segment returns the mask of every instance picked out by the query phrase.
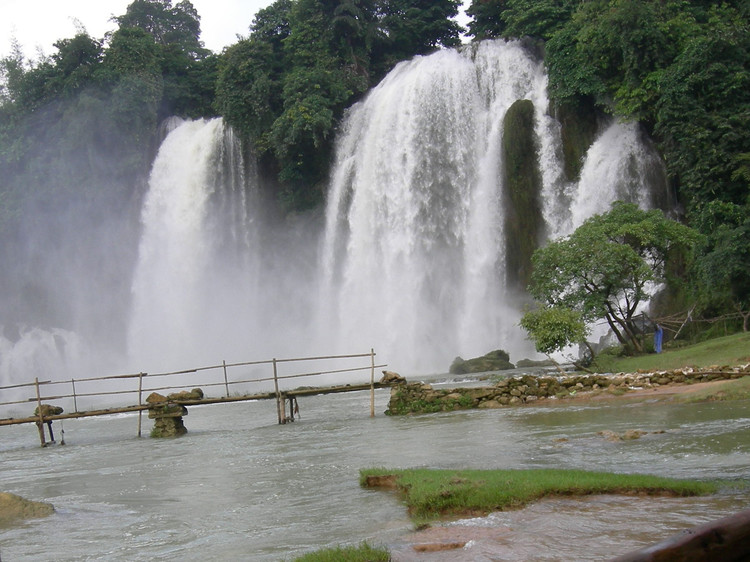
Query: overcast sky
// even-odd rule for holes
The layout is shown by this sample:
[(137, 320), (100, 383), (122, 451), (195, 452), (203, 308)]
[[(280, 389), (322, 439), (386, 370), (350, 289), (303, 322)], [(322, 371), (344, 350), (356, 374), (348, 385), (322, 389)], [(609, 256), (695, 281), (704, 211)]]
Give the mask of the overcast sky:
[[(70, 38), (76, 34), (76, 20), (81, 23), (90, 36), (99, 39), (116, 27), (110, 17), (122, 15), (132, 0), (0, 0), (0, 57), (10, 53), (12, 36), (19, 41), (27, 58), (36, 59), (40, 48), (46, 56), (52, 54), (55, 50), (52, 44), (59, 39)], [(275, 0), (191, 0), (201, 18), (201, 38), (207, 48), (218, 53), (226, 46), (235, 43), (238, 35), (247, 36), (254, 16), (259, 10), (271, 4)], [(180, 1), (173, 0), (173, 5)]]
[[(39, 47), (48, 56), (55, 51), (52, 44), (59, 39), (74, 37), (76, 33), (75, 20), (79, 20), (90, 36), (101, 39), (106, 32), (116, 29), (116, 24), (110, 20), (112, 16), (123, 15), (132, 0), (0, 0), (0, 55), (4, 56), (10, 53), (11, 38), (15, 37), (20, 43), (26, 56), (36, 60)], [(207, 48), (215, 52), (220, 52), (224, 46), (235, 43), (237, 34), (247, 36), (254, 16), (259, 10), (271, 4), (275, 0), (191, 0), (201, 18), (201, 38)], [(180, 1), (173, 0), (173, 5)]]

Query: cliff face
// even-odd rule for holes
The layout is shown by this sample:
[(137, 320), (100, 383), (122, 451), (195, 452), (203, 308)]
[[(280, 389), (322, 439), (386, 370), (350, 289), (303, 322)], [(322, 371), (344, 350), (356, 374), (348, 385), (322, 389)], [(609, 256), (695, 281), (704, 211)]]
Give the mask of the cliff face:
[(540, 195), (542, 183), (537, 156), (538, 148), (534, 132), (534, 106), (530, 100), (517, 100), (508, 110), (504, 119), (502, 150), (504, 196), (508, 204), (505, 205), (507, 281), (509, 287), (523, 290), (528, 283), (531, 272), (531, 256), (538, 246), (543, 237), (543, 222)]

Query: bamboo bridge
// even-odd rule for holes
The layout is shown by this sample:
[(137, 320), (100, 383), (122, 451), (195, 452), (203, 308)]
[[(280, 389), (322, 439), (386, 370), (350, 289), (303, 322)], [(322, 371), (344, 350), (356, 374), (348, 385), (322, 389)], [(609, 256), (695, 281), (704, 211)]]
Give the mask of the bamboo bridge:
[[(51, 443), (55, 441), (52, 426), (52, 421), (139, 412), (137, 434), (142, 435), (142, 413), (147, 410), (151, 419), (169, 418), (181, 421), (187, 406), (233, 403), (247, 401), (276, 400), (278, 424), (293, 422), (298, 411), (298, 399), (302, 397), (370, 390), (370, 416), (374, 416), (374, 389), (392, 386), (387, 380), (375, 381), (375, 370), (388, 365), (375, 365), (375, 352), (371, 349), (369, 353), (269, 360), (219, 364), (177, 371), (148, 374), (143, 372), (137, 373), (56, 381), (41, 381), (37, 378), (32, 382), (0, 387), (0, 391), (5, 395), (9, 391), (24, 392), (18, 389), (33, 389), (35, 396), (0, 403), (0, 412), (21, 404), (37, 404), (34, 414), (27, 417), (0, 417), (0, 426), (36, 423), (42, 448), (47, 445), (44, 426), (48, 428)], [(350, 383), (325, 386), (305, 386), (292, 389), (281, 389), (280, 385), (284, 380), (330, 375), (339, 375), (357, 372), (369, 372), (369, 382), (354, 381)], [(83, 399), (88, 401), (121, 394), (137, 394), (138, 404), (100, 408), (79, 409), (78, 402)], [(281, 366), (304, 363), (316, 365), (338, 363), (337, 368), (287, 374), (280, 374)], [(247, 378), (247, 372), (271, 367), (273, 375)], [(203, 388), (222, 387), (222, 396), (203, 396)], [(248, 392), (247, 387), (268, 384), (273, 381), (273, 390)], [(45, 394), (46, 389), (57, 386), (70, 387), (69, 393)], [(73, 403), (73, 411), (65, 414), (60, 402)], [(177, 385), (165, 386), (169, 377), (181, 377)], [(242, 368), (244, 376), (232, 378), (228, 373)], [(158, 391), (184, 391), (162, 396)]]

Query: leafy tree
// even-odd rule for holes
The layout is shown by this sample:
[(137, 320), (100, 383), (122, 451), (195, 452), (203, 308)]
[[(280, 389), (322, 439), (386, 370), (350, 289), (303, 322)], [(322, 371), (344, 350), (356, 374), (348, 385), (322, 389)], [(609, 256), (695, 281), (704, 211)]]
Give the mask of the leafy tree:
[(195, 59), (205, 58), (209, 53), (200, 40), (200, 17), (192, 4), (189, 0), (184, 0), (173, 6), (171, 0), (135, 0), (126, 8), (126, 14), (113, 18), (118, 24), (120, 29), (127, 28), (139, 28), (150, 34), (156, 43), (162, 46), (176, 46), (190, 58)]
[(594, 216), (586, 221), (570, 236), (552, 242), (534, 252), (530, 291), (531, 295), (546, 307), (563, 307), (577, 311), (587, 323), (604, 318), (619, 341), (637, 351), (641, 350), (635, 318), (640, 306), (648, 300), (656, 285), (668, 281), (666, 261), (677, 252), (690, 250), (698, 239), (697, 233), (684, 225), (668, 219), (658, 210), (644, 211), (632, 204), (616, 202), (608, 213)]
[(561, 306), (554, 307), (543, 307), (527, 312), (522, 318), (520, 322), (521, 327), (527, 331), (530, 339), (534, 342), (537, 351), (549, 356), (553, 353), (561, 351), (570, 345), (578, 343), (582, 343), (591, 349), (586, 341), (589, 331), (579, 311)]
[(731, 27), (719, 26), (716, 33), (691, 39), (672, 65), (661, 73), (658, 83), (660, 94), (656, 104), (656, 120), (655, 132), (660, 141), (668, 169), (672, 176), (679, 179), (681, 192), (689, 210), (701, 204), (716, 199), (743, 205), (747, 196), (747, 184), (738, 173), (742, 170), (741, 154), (750, 152), (750, 42), (747, 25), (742, 33)]
[(383, 0), (381, 7), (382, 18), (381, 24), (388, 38), (388, 48), (391, 59), (397, 61), (407, 59), (415, 55), (426, 54), (440, 47), (450, 47), (459, 45), (462, 28), (453, 19), (457, 14), (461, 4), (460, 0)]
[(699, 298), (706, 307), (733, 308), (743, 316), (743, 330), (748, 332), (750, 321), (750, 207), (716, 200), (702, 208), (696, 222), (701, 231), (708, 233), (698, 248), (694, 272)]
[(466, 11), (467, 15), (472, 18), (468, 25), (470, 35), (476, 40), (481, 40), (502, 37), (506, 26), (505, 22), (502, 16), (503, 11), (507, 9), (508, 0), (472, 0)]
[(471, 35), (477, 40), (502, 37), (509, 38), (518, 38), (526, 36), (547, 40), (570, 18), (576, 3), (570, 0), (472, 0), (466, 13), (474, 19), (469, 24)]

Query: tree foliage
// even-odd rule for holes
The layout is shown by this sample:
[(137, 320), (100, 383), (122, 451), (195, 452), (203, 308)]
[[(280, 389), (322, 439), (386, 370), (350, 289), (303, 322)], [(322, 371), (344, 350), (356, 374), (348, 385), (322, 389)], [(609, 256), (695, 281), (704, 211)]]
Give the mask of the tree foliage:
[(400, 60), (444, 46), (459, 44), (460, 27), (451, 19), (458, 13), (458, 0), (422, 2), (394, 0), (278, 0), (257, 14), (248, 37), (226, 51), (221, 62), (217, 86), (216, 107), (232, 126), (251, 142), (265, 163), (268, 174), (272, 174), (280, 183), (280, 199), (288, 209), (301, 209), (317, 204), (322, 196), (321, 183), (327, 176), (331, 153), (333, 132), (345, 109), (360, 97)]
[(667, 219), (660, 210), (644, 211), (632, 204), (617, 202), (608, 213), (594, 216), (586, 221), (570, 236), (552, 242), (536, 251), (532, 259), (534, 267), (529, 288), (531, 295), (546, 307), (576, 310), (587, 323), (604, 318), (620, 342), (641, 351), (635, 317), (641, 305), (649, 299), (658, 284), (670, 281), (666, 265), (668, 258), (693, 247), (699, 238), (695, 231), (675, 221)]
[(698, 300), (704, 307), (719, 310), (733, 309), (742, 313), (744, 318), (743, 329), (748, 330), (750, 306), (750, 207), (716, 200), (701, 209), (698, 224), (701, 230), (708, 233), (702, 241), (694, 269), (694, 279)]
[(530, 339), (534, 342), (536, 350), (549, 356), (553, 353), (561, 351), (570, 345), (585, 342), (589, 331), (580, 312), (563, 306), (543, 307), (527, 312), (522, 318), (520, 322), (521, 327), (527, 331)]

